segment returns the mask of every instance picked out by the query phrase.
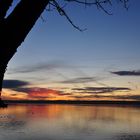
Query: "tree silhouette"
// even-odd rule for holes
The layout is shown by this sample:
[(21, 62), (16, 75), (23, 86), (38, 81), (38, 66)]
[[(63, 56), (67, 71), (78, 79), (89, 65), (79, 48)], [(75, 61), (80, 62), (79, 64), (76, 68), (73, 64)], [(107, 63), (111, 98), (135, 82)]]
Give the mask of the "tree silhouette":
[[(64, 9), (64, 5), (60, 6), (60, 0), (58, 3), (57, 0), (20, 0), (20, 1), (16, 6), (12, 12), (7, 16), (7, 13), (14, 0), (0, 0), (0, 99), (1, 101), (2, 81), (3, 83), (4, 74), (6, 70), (8, 63), (13, 56), (16, 52), (18, 47), (19, 47), (26, 37), (44, 10), (45, 9), (49, 11), (50, 10), (55, 8), (59, 13), (61, 15), (66, 17), (66, 18), (73, 27), (81, 31), (83, 30), (76, 26), (67, 14)], [(90, 6), (94, 5), (98, 8), (104, 11), (105, 13), (110, 14), (106, 9), (105, 6), (109, 4), (110, 6), (115, 1), (119, 2), (119, 3), (123, 4), (123, 5), (126, 9), (127, 7), (128, 0), (78, 0), (61, 0), (61, 2), (65, 3), (66, 4), (81, 4), (86, 6)]]

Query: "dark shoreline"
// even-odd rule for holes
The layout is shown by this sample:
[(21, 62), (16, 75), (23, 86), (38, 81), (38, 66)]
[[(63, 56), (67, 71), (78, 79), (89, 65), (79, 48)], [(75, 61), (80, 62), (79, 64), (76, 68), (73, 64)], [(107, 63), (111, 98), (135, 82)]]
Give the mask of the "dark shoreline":
[(38, 100), (5, 100), (4, 102), (8, 104), (16, 104), (14, 103), (19, 104), (81, 104), (79, 105), (83, 104), (96, 105), (119, 105), (123, 106), (121, 105), (136, 106), (140, 106), (140, 101), (72, 101), (60, 100), (52, 101), (46, 100), (48, 101)]

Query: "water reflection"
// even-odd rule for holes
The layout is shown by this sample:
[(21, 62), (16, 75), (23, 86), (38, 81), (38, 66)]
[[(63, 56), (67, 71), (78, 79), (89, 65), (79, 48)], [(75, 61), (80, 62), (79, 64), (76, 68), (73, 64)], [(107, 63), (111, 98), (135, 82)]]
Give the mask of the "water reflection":
[[(132, 140), (136, 140), (139, 138), (140, 126), (139, 127), (140, 121), (140, 107), (122, 107), (112, 106), (114, 107), (109, 106), (79, 105), (54, 105), (50, 104), (48, 105), (12, 105), (5, 109), (0, 109), (0, 116), (8, 116), (6, 117), (0, 117), (0, 140), (30, 140), (34, 139), (35, 140), (59, 140), (57, 139), (66, 140), (107, 140), (111, 139), (118, 140), (127, 140), (131, 137)], [(7, 117), (11, 115), (13, 117)]]

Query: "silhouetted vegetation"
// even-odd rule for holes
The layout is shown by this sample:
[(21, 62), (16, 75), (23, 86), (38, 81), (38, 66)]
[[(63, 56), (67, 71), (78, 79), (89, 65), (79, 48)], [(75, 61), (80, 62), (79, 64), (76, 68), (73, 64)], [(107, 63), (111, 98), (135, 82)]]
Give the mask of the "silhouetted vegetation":
[(112, 101), (104, 100), (92, 101), (84, 100), (86, 101), (78, 100), (54, 100), (56, 101), (48, 100), (7, 100), (5, 101), (6, 103), (17, 104), (15, 103), (20, 104), (72, 104), (87, 105), (85, 104), (90, 105), (104, 105), (117, 106), (115, 105), (120, 106), (136, 106), (140, 107), (140, 101)]

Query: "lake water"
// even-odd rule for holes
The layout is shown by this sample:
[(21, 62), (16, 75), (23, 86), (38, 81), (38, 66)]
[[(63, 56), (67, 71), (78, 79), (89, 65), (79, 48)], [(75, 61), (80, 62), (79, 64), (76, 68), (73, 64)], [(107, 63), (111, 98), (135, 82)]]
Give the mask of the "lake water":
[(0, 109), (0, 140), (140, 140), (140, 107), (125, 107), (115, 106), (79, 105), (71, 105), (49, 104), (44, 105), (11, 105), (5, 109)]

